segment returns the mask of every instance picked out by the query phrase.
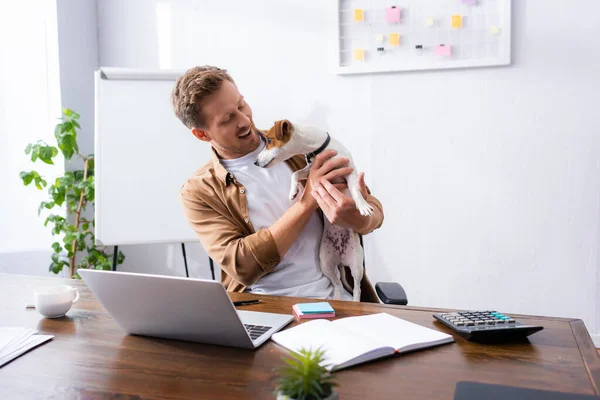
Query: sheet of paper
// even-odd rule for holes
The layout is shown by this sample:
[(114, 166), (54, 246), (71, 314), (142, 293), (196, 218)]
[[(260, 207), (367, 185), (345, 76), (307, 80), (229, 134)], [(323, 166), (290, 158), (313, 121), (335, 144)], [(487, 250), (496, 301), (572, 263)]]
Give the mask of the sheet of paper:
[(462, 26), (462, 16), (460, 15), (453, 15), (451, 19), (451, 24), (452, 28), (461, 28)]
[(444, 57), (447, 57), (451, 56), (451, 46), (447, 45), (441, 45), (435, 47), (434, 51), (436, 55)]
[(25, 340), (25, 342), (21, 343), (19, 347), (13, 350), (9, 354), (0, 354), (0, 367), (18, 357), (28, 351), (46, 342), (54, 337), (53, 335), (32, 335)]
[(432, 17), (428, 17), (425, 22), (425, 25), (429, 27), (433, 27), (435, 25), (435, 21), (434, 20)]
[(364, 13), (363, 9), (354, 9), (353, 16), (353, 18), (355, 22), (359, 22), (364, 21)]
[(390, 7), (386, 8), (386, 21), (389, 23), (396, 23), (400, 22), (401, 16), (401, 12), (400, 8), (394, 7)]
[(390, 33), (389, 36), (389, 44), (392, 46), (398, 46), (400, 43), (400, 35), (397, 33)]
[(35, 330), (25, 328), (13, 327), (4, 327), (0, 329), (0, 355), (11, 348), (18, 344), (25, 338), (35, 333)]
[(364, 50), (362, 49), (355, 49), (353, 52), (353, 59), (356, 61), (363, 61), (364, 59)]

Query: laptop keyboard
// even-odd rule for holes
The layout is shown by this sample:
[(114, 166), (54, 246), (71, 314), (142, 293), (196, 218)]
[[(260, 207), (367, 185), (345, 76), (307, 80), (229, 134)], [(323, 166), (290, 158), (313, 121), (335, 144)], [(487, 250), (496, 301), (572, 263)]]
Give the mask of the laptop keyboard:
[(244, 324), (244, 325), (250, 336), (253, 341), (255, 340), (268, 331), (273, 327), (268, 326), (254, 325), (248, 324)]

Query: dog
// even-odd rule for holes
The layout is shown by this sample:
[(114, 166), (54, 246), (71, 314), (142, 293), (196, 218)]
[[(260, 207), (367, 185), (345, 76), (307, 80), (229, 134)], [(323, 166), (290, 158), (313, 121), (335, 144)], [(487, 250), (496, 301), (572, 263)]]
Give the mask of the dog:
[[(261, 131), (267, 144), (257, 157), (255, 165), (265, 168), (288, 159), (296, 155), (305, 155), (307, 162), (306, 167), (296, 172), (292, 175), (289, 198), (291, 202), (305, 189), (301, 182), (307, 179), (315, 156), (327, 149), (337, 150), (337, 155), (349, 159), (349, 166), (353, 168), (353, 172), (346, 176), (347, 188), (342, 192), (354, 200), (356, 207), (362, 216), (371, 216), (374, 210), (365, 199), (359, 189), (358, 176), (351, 154), (340, 142), (333, 138), (326, 132), (317, 128), (293, 124), (287, 120), (279, 120), (267, 131)], [(361, 290), (359, 286), (364, 274), (363, 263), (364, 252), (360, 242), (359, 235), (354, 231), (334, 225), (324, 218), (324, 229), (320, 246), (319, 255), (322, 273), (330, 279), (334, 287), (334, 299), (340, 299), (343, 288), (340, 276), (339, 267), (349, 266), (354, 282), (353, 301), (360, 301)]]

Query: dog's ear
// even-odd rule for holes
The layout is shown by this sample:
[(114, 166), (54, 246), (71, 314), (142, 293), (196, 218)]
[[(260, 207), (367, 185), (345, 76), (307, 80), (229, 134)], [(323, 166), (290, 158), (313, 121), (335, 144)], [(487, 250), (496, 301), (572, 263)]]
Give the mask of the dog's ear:
[(287, 120), (281, 120), (275, 122), (275, 131), (277, 140), (284, 140), (284, 138), (289, 138), (290, 134), (291, 136), (292, 124)]

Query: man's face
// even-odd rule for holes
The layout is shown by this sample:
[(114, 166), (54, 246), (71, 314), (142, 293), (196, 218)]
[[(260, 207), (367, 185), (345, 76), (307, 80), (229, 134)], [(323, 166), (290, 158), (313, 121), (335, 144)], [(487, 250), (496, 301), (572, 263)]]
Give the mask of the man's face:
[(193, 128), (192, 133), (201, 140), (209, 142), (214, 147), (221, 158), (226, 159), (233, 159), (241, 157), (257, 149), (261, 140), (254, 125), (252, 118), (252, 110), (233, 83), (225, 80), (219, 90), (204, 100), (201, 110), (203, 114), (206, 126), (202, 128)]

